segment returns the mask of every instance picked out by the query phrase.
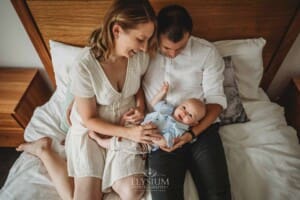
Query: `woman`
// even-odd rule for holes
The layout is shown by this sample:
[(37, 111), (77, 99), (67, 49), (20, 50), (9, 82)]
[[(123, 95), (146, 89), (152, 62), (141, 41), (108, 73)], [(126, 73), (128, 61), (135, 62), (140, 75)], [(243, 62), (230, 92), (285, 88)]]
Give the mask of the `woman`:
[[(143, 96), (140, 86), (141, 77), (145, 72), (148, 65), (149, 57), (144, 52), (155, 52), (155, 14), (148, 0), (115, 0), (108, 10), (104, 18), (102, 27), (93, 32), (90, 41), (90, 47), (84, 49), (80, 57), (76, 61), (73, 67), (71, 89), (75, 99), (71, 114), (72, 125), (66, 139), (67, 167), (65, 160), (61, 159), (51, 148), (51, 138), (43, 138), (34, 142), (20, 145), (16, 150), (28, 152), (40, 158), (44, 164), (58, 192), (63, 199), (102, 199), (102, 190), (108, 191), (112, 189), (123, 199), (140, 199), (144, 192), (140, 187), (138, 191), (132, 188), (132, 180), (142, 176), (144, 167), (140, 157), (130, 157), (122, 155), (117, 155), (111, 151), (106, 151), (88, 137), (88, 129), (104, 135), (122, 137), (136, 142), (147, 143), (159, 136), (154, 125), (139, 126), (128, 128), (116, 125), (122, 114), (133, 107), (133, 111), (131, 116), (134, 121), (142, 120), (144, 113), (144, 105)], [(118, 163), (123, 163), (122, 169)]]

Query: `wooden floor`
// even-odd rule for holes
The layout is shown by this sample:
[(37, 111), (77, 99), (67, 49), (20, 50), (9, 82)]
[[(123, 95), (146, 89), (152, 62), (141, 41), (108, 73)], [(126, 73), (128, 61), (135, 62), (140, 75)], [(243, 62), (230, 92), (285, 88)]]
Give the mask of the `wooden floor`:
[(0, 148), (0, 183), (0, 187), (1, 189), (6, 179), (10, 168), (13, 164), (16, 159), (17, 159), (20, 154), (21, 153), (17, 152), (14, 148)]

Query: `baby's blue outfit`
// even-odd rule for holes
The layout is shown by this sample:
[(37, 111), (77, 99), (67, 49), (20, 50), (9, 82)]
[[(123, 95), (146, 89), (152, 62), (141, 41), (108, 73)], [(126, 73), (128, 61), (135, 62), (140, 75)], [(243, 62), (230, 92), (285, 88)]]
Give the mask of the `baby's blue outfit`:
[[(164, 101), (159, 101), (154, 107), (154, 112), (147, 114), (143, 122), (143, 124), (150, 122), (150, 121), (156, 125), (165, 139), (168, 147), (172, 147), (174, 138), (181, 136), (184, 133), (189, 129), (189, 126), (179, 122), (175, 120), (172, 116), (173, 112), (175, 108), (173, 105), (169, 104)], [(155, 147), (151, 150), (154, 151), (156, 150), (160, 147), (156, 146), (153, 146)]]

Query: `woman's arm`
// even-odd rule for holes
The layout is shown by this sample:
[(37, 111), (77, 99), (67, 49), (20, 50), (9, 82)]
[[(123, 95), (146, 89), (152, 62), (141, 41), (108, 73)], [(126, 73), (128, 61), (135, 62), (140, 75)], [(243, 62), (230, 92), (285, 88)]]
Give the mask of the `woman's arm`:
[(78, 112), (81, 117), (83, 123), (86, 128), (105, 135), (110, 135), (121, 136), (118, 134), (125, 132), (124, 128), (120, 126), (116, 126), (112, 124), (106, 122), (97, 116), (97, 110), (96, 101), (95, 97), (89, 98), (87, 98), (75, 97), (75, 100), (77, 108), (76, 108)]
[(157, 132), (157, 130), (155, 126), (151, 124), (146, 125), (127, 128), (107, 122), (98, 117), (97, 114), (96, 100), (95, 97), (91, 98), (87, 98), (75, 97), (75, 100), (78, 112), (82, 119), (84, 125), (90, 130), (100, 133), (104, 135), (114, 136), (126, 138), (137, 142), (146, 143), (151, 143), (152, 140), (160, 136)]
[(132, 124), (139, 124), (143, 121), (145, 114), (145, 98), (143, 90), (141, 86), (135, 96), (135, 99), (136, 103), (135, 107), (130, 109), (121, 116), (120, 122), (124, 124), (127, 122), (131, 123)]

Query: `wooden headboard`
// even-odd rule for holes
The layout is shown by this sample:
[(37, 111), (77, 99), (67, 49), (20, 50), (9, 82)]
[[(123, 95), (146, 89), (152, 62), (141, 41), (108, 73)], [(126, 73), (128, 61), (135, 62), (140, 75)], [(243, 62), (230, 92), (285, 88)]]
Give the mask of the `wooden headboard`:
[[(208, 0), (204, 1), (200, 0), (150, 0), (156, 12), (165, 5), (174, 4), (183, 5), (190, 13), (193, 19), (194, 25), (193, 34), (211, 41), (230, 39), (238, 39), (264, 37), (267, 41), (263, 54), (264, 66), (264, 76), (261, 85), (265, 90), (268, 87), (291, 46), (296, 38), (300, 30), (300, 0)], [(55, 85), (54, 75), (50, 57), (48, 40), (50, 39), (78, 46), (83, 46), (87, 44), (87, 40), (92, 30), (99, 26), (105, 10), (109, 7), (111, 0), (98, 0), (91, 1), (81, 0), (11, 0), (44, 65), (47, 72), (53, 84)]]

